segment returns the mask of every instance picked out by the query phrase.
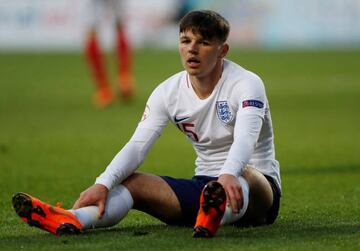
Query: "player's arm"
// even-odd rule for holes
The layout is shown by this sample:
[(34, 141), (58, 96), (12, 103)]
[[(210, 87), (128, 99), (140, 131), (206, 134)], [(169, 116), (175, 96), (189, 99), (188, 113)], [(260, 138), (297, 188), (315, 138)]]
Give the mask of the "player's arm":
[(129, 141), (118, 153), (113, 159), (106, 169), (96, 180), (95, 184), (100, 184), (106, 186), (109, 190), (117, 184), (121, 184), (123, 180), (130, 176), (142, 163), (151, 147), (155, 142), (160, 135), (156, 130), (149, 129), (138, 127), (132, 137)]
[(120, 184), (138, 168), (144, 160), (148, 152), (167, 124), (168, 118), (162, 97), (161, 91), (158, 87), (150, 97), (147, 104), (143, 118), (129, 142), (124, 146), (114, 158), (103, 173), (97, 178), (95, 184), (80, 194), (79, 198), (75, 203), (73, 207), (74, 209), (90, 205), (96, 205), (99, 207), (100, 217), (103, 215), (107, 194), (110, 189), (118, 184)]
[(96, 180), (95, 184), (90, 187), (81, 193), (79, 198), (75, 203), (73, 207), (75, 209), (86, 206), (95, 205), (99, 207), (99, 217), (101, 217), (104, 213), (105, 204), (107, 196), (109, 190), (117, 184), (119, 184), (136, 170), (144, 160), (147, 153), (158, 137), (160, 135), (155, 131), (141, 128), (137, 128), (134, 134), (130, 140), (119, 152), (113, 159), (106, 169)]
[(255, 79), (245, 86), (247, 90), (241, 90), (242, 95), (241, 95), (234, 128), (234, 140), (229, 152), (228, 156), (220, 173), (218, 181), (223, 185), (227, 195), (227, 199), (232, 208), (234, 213), (237, 213), (242, 207), (243, 200), (241, 187), (237, 177), (239, 177), (248, 163), (254, 150), (256, 144), (262, 127), (266, 106), (266, 99), (264, 87), (260, 79)]

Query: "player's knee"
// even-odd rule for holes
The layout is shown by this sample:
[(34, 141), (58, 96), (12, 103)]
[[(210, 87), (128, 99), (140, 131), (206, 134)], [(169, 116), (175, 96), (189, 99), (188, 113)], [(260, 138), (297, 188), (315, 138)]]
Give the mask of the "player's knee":
[(253, 168), (246, 168), (246, 169), (243, 175), (247, 181), (249, 185), (250, 192), (249, 203), (249, 207), (252, 212), (260, 221), (265, 218), (267, 211), (271, 208), (273, 201), (273, 193), (270, 185), (265, 176)]
[(133, 174), (123, 181), (122, 185), (123, 185), (128, 189), (130, 193), (133, 198), (134, 202), (135, 203), (141, 200), (141, 196), (144, 194), (140, 191), (142, 188), (141, 183), (142, 178), (142, 174), (140, 173), (133, 173)]
[(151, 190), (157, 186), (155, 185), (153, 180), (154, 176), (152, 175), (147, 174), (143, 173), (134, 173), (128, 177), (122, 184), (123, 185), (128, 189), (134, 201), (134, 207), (138, 209), (141, 209), (147, 205), (152, 198), (153, 190)]

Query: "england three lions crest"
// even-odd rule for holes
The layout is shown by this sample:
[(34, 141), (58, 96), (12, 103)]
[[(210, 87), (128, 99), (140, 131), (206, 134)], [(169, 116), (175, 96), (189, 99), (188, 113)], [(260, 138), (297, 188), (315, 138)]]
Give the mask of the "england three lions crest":
[(227, 101), (217, 101), (216, 104), (216, 108), (218, 117), (223, 123), (228, 124), (232, 121), (233, 117), (233, 115), (231, 111)]

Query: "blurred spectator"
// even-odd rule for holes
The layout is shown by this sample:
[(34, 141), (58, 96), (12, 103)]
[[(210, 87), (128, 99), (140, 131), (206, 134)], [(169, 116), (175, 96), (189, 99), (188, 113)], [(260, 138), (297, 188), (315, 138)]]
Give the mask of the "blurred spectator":
[(131, 98), (134, 94), (134, 84), (132, 72), (131, 47), (130, 49), (129, 41), (124, 28), (124, 15), (125, 13), (122, 0), (91, 0), (92, 8), (93, 12), (91, 14), (91, 24), (87, 34), (87, 37), (85, 47), (85, 53), (95, 82), (96, 90), (94, 101), (97, 106), (104, 107), (110, 104), (114, 100), (115, 96), (110, 86), (106, 68), (102, 51), (98, 37), (98, 30), (102, 21), (112, 15), (115, 20), (114, 27), (116, 30), (116, 40), (114, 44), (117, 61), (117, 84), (121, 97), (125, 99)]
[(196, 5), (196, 1), (192, 0), (179, 0), (179, 4), (178, 9), (174, 18), (174, 20), (176, 23), (179, 22), (182, 17), (189, 12), (194, 9), (195, 9)]

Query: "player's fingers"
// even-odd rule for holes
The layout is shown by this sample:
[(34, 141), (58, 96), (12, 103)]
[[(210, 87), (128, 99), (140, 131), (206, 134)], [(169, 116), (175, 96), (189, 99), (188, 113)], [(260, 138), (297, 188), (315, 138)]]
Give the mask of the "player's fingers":
[(100, 220), (103, 216), (105, 212), (105, 201), (101, 200), (103, 201), (100, 201), (98, 205), (99, 211), (99, 218)]
[(89, 204), (89, 199), (87, 195), (85, 194), (87, 193), (82, 192), (80, 195), (80, 196), (76, 201), (73, 206), (73, 209), (76, 209), (90, 205)]
[(227, 203), (226, 201), (227, 206), (233, 208), (232, 195), (231, 190), (229, 188), (225, 188), (224, 186), (226, 195), (226, 199)]
[(80, 208), (80, 204), (79, 200), (80, 199), (76, 200), (72, 208), (72, 209), (76, 209)]
[(238, 200), (237, 202), (236, 196), (233, 189), (228, 189), (229, 199), (230, 205), (232, 209), (233, 213), (238, 213), (239, 209), (238, 204)]
[(243, 200), (244, 202), (243, 198), (243, 194), (241, 186), (240, 186), (238, 190), (239, 197), (238, 201), (239, 205), (239, 209), (242, 209), (243, 207), (243, 203), (244, 205)]
[(233, 205), (232, 198), (231, 189), (229, 187), (225, 186), (224, 185), (224, 189), (226, 194), (226, 199), (227, 203), (226, 201), (227, 206), (231, 207), (233, 210)]
[(239, 187), (235, 187), (234, 190), (234, 199), (236, 200), (237, 206), (239, 210), (243, 207), (243, 202), (242, 189), (240, 185)]
[(226, 196), (226, 206), (230, 206), (231, 207), (229, 194), (228, 194), (227, 190), (225, 190)]

